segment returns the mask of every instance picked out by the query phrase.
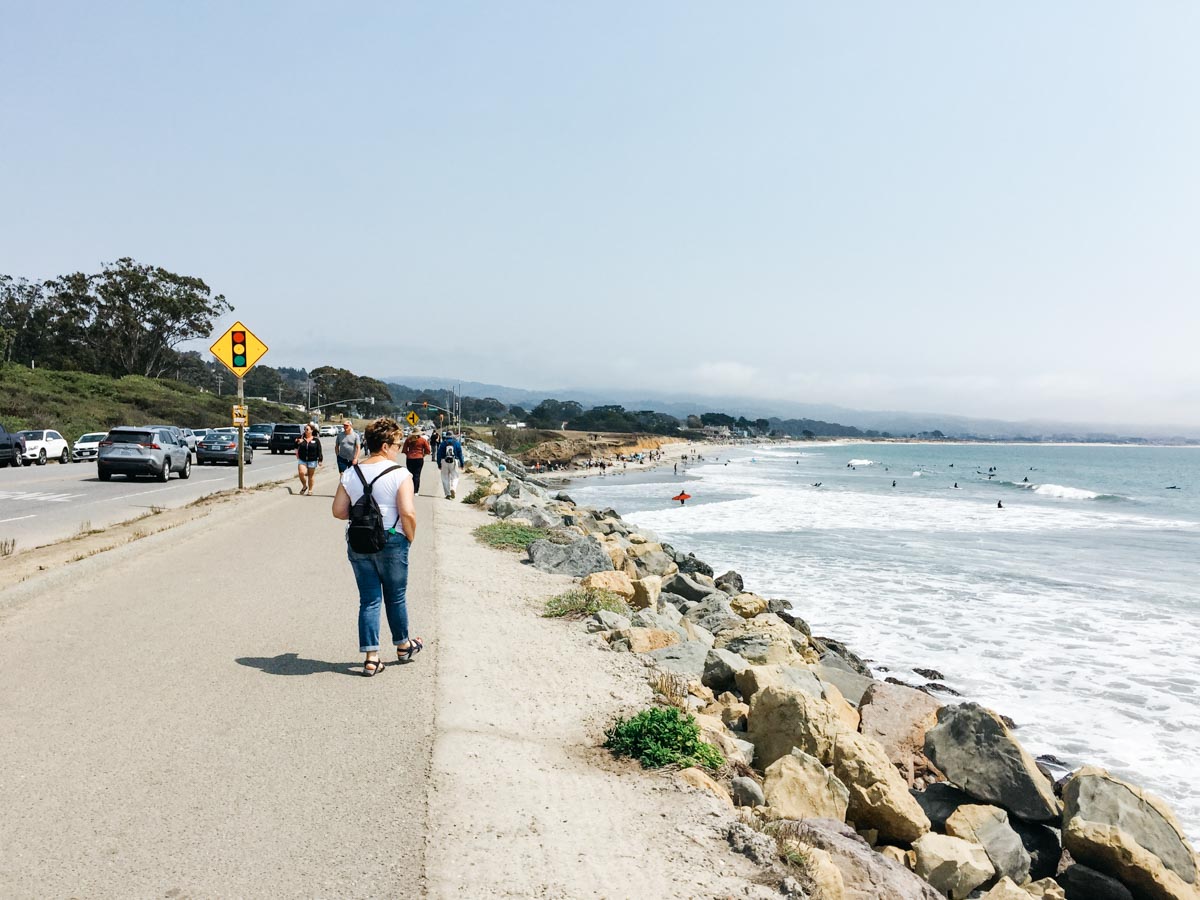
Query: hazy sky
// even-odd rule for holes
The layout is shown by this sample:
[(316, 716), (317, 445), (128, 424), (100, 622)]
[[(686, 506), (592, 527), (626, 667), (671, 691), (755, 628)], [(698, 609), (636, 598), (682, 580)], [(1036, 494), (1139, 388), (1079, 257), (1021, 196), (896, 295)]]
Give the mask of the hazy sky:
[(313, 367), (328, 363), (375, 375), (417, 372), (524, 386), (756, 393), (865, 408), (933, 410), (980, 416), (1200, 424), (1200, 4), (1190, 0), (975, 3), (561, 3), (89, 3), (5, 3), (0, 38), (0, 272), (39, 279), (126, 256), (204, 278), (272, 348), (264, 363)]

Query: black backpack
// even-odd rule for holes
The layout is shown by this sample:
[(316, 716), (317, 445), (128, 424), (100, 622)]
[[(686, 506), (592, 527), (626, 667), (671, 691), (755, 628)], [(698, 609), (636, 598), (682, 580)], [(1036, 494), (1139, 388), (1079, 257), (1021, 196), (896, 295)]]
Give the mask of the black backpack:
[(353, 468), (363, 486), (363, 495), (351, 506), (347, 536), (350, 546), (355, 552), (368, 554), (380, 551), (387, 544), (388, 530), (384, 524), (381, 511), (372, 494), (372, 489), (375, 482), (385, 475), (402, 467), (394, 465), (381, 472), (368, 483), (357, 464)]
[(448, 440), (443, 440), (440, 449), (440, 462), (456, 462), (456, 458), (454, 444)]

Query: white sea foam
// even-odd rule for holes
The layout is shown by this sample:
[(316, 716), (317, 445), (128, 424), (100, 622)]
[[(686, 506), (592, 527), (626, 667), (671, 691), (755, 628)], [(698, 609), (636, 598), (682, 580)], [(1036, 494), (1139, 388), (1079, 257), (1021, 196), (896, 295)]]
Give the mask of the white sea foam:
[(862, 466), (863, 467), (874, 465), (874, 461), (867, 459), (853, 459), (848, 462), (848, 465), (856, 467)]
[(911, 477), (917, 478), (922, 477), (922, 473), (919, 471), (913, 471)]
[(1061, 499), (1078, 500), (1086, 500), (1097, 499), (1103, 495), (1089, 490), (1054, 484), (1037, 484), (1028, 486), (1038, 495)]

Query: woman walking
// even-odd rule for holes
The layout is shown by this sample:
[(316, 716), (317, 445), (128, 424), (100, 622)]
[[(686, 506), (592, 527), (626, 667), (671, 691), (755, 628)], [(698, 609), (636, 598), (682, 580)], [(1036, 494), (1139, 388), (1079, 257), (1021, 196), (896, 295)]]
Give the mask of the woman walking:
[(387, 539), (381, 550), (369, 553), (355, 551), (347, 541), (347, 554), (359, 591), (358, 635), (361, 652), (365, 653), (363, 675), (370, 677), (386, 668), (379, 656), (380, 606), (384, 606), (398, 662), (407, 662), (424, 647), (421, 638), (409, 637), (406, 598), (409, 548), (416, 532), (413, 477), (400, 463), (402, 429), (393, 418), (376, 419), (366, 428), (365, 441), (369, 455), (366, 460), (343, 473), (332, 506), (332, 514), (336, 519), (347, 520), (355, 503), (362, 497), (368, 484), (387, 531)]
[(303, 436), (297, 443), (296, 455), (298, 462), (298, 474), (301, 484), (300, 496), (313, 494), (313, 486), (316, 470), (323, 462), (323, 449), (315, 426), (309, 424), (304, 427)]
[(405, 464), (413, 479), (413, 487), (414, 493), (419, 493), (422, 467), (423, 469), (424, 456), (432, 452), (429, 443), (420, 432), (415, 431), (404, 440), (402, 451), (406, 459)]

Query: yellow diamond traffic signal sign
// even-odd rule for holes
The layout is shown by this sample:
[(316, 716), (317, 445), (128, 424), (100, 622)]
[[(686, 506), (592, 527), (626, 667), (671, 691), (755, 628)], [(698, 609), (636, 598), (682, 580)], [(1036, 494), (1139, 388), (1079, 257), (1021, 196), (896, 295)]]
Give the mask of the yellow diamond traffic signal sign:
[(235, 322), (210, 348), (216, 358), (238, 377), (242, 377), (263, 357), (269, 348), (240, 322)]
[(406, 414), (405, 418), (407, 422), (410, 426), (415, 426), (419, 423), (419, 418), (416, 412), (411, 410)]

